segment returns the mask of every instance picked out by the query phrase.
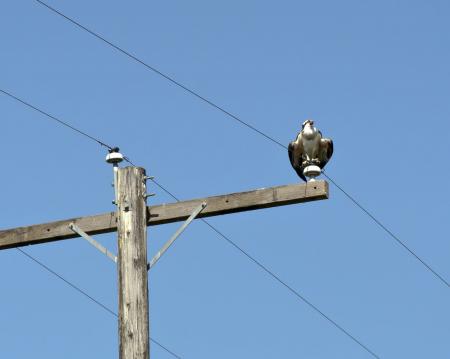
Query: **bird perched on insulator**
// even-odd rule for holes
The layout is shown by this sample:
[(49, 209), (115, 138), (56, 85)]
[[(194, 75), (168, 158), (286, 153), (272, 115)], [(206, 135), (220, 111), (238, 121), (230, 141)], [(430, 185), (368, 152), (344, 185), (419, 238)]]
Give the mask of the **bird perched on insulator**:
[(310, 120), (306, 120), (302, 125), (302, 129), (297, 135), (296, 139), (289, 144), (288, 149), (289, 158), (292, 166), (297, 173), (299, 177), (306, 181), (306, 177), (313, 179), (320, 174), (322, 170), (330, 159), (333, 153), (333, 141), (327, 138), (323, 138), (322, 133), (314, 125), (314, 121)]

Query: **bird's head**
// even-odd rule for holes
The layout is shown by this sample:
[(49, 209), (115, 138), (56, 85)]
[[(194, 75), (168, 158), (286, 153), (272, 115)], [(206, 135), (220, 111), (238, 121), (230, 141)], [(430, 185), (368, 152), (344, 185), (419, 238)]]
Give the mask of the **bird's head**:
[(308, 126), (310, 127), (314, 127), (314, 121), (309, 119), (305, 121), (304, 121), (302, 125), (302, 129), (303, 129)]

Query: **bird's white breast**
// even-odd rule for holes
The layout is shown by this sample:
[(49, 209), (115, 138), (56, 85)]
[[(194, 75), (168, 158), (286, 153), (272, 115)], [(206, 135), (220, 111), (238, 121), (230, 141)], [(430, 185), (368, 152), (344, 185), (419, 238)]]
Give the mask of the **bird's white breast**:
[(317, 130), (314, 128), (308, 126), (303, 130), (302, 139), (304, 152), (307, 156), (309, 159), (313, 159), (317, 157), (320, 143), (320, 136)]

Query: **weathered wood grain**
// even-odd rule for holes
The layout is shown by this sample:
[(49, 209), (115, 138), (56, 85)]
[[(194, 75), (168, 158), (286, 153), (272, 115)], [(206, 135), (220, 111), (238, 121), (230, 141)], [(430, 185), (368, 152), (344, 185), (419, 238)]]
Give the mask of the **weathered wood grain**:
[(119, 168), (117, 185), (118, 206), (118, 279), (119, 301), (119, 359), (149, 359), (149, 312), (148, 289), (147, 252), (147, 210), (144, 197), (145, 191), (145, 169), (136, 167)]
[[(147, 207), (148, 217), (148, 225), (156, 225), (186, 220), (194, 209), (203, 202), (207, 202), (207, 207), (197, 218), (203, 218), (226, 214), (259, 209), (326, 199), (328, 198), (328, 184), (323, 180), (314, 182), (280, 186), (235, 193), (167, 204), (156, 205)], [(103, 214), (77, 218), (0, 231), (0, 249), (16, 247), (78, 237), (69, 228), (70, 222), (74, 223), (84, 231), (90, 235), (113, 232), (117, 230), (117, 218), (115, 212)]]

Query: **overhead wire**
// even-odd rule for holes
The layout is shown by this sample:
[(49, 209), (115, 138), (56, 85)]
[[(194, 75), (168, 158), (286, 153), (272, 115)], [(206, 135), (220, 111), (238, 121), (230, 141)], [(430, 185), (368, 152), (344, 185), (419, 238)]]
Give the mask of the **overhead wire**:
[[(273, 279), (290, 291), (293, 295), (306, 304), (334, 326), (355, 342), (375, 358), (380, 358), (380, 357), (354, 336), (316, 306), (304, 296), (301, 294), (266, 266), (246, 251), (244, 249), (205, 219), (201, 218), (200, 220), (227, 242), (261, 269)], [(163, 186), (155, 180), (151, 180), (160, 188), (174, 199), (179, 202), (180, 200)]]
[[(239, 116), (235, 115), (217, 104), (168, 75), (159, 70), (121, 47), (108, 40), (96, 32), (88, 28), (77, 21), (51, 6), (40, 0), (34, 0), (48, 9), (105, 43), (136, 62), (167, 80), (197, 98), (211, 106), (255, 132), (282, 148), (287, 149), (287, 146), (282, 143), (271, 136), (260, 130), (255, 126), (241, 119)], [(405, 249), (439, 280), (448, 287), (450, 287), (449, 282), (440, 275), (436, 271), (395, 235), (373, 215), (351, 196), (340, 186), (327, 175), (326, 177), (347, 197), (359, 208), (367, 215), (391, 237)]]
[(128, 51), (116, 45), (102, 36), (83, 25), (54, 8), (40, 0), (36, 0), (38, 3), (67, 20), (88, 33), (107, 44), (136, 62), (144, 66), (149, 70), (150, 70), (196, 97), (206, 103), (230, 117), (239, 122), (243, 125), (265, 137), (267, 139), (282, 147), (286, 147), (282, 143), (261, 131), (254, 126), (244, 121), (235, 115), (201, 95), (197, 92), (192, 90), (178, 81), (142, 60)]
[(77, 291), (84, 296), (102, 308), (109, 313), (116, 316), (118, 315), (115, 312), (99, 301), (94, 298), (82, 289), (63, 277), (63, 276), (59, 274), (41, 261), (40, 261), (25, 251), (20, 248), (15, 248), (15, 249), (50, 273), (64, 282), (73, 289)]
[(66, 122), (61, 120), (45, 111), (38, 108), (34, 106), (28, 102), (20, 98), (5, 90), (1, 89), (0, 88), (0, 92), (19, 102), (28, 107), (42, 114), (48, 118), (55, 121), (60, 124), (82, 135), (83, 136), (96, 142), (102, 146), (112, 150), (113, 148), (104, 142), (90, 135), (83, 131), (78, 129)]
[[(303, 296), (297, 291), (290, 286), (278, 276), (267, 268), (267, 267), (257, 260), (214, 226), (202, 218), (201, 220), (222, 238), (262, 269), (274, 279), (280, 283), (299, 299), (308, 305), (319, 314), (365, 350), (371, 355), (376, 358), (380, 358), (375, 353), (354, 336), (346, 330)], [(180, 199), (153, 178), (152, 181), (161, 189), (166, 193), (177, 201)], [(40, 110), (35, 106), (27, 106), (46, 116), (48, 116), (48, 113)], [(129, 157), (125, 156), (123, 159), (135, 167), (135, 164)], [(24, 105), (25, 101), (21, 101), (17, 96), (10, 96)], [(94, 137), (91, 138), (95, 141), (98, 142)], [(77, 133), (81, 133), (81, 131), (74, 131)], [(75, 289), (77, 287), (70, 285)], [(57, 274), (57, 277), (61, 278)], [(104, 308), (105, 310), (109, 309)]]
[(439, 279), (448, 287), (450, 287), (450, 283), (438, 273), (412, 250), (401, 240), (369, 211), (365, 208), (352, 196), (345, 190), (333, 179), (324, 171), (321, 173), (348, 198), (352, 202), (368, 216), (375, 223), (391, 237), (421, 263), (432, 273)]
[[(110, 314), (117, 318), (118, 318), (118, 314), (101, 302), (90, 295), (85, 291), (78, 286), (74, 284), (68, 280), (44, 263), (20, 248), (16, 248), (19, 252), (44, 269), (51, 274), (59, 279), (65, 283), (73, 289), (78, 292), (103, 309)], [(158, 346), (177, 359), (181, 359), (181, 357), (169, 349), (158, 341), (150, 337), (150, 341)]]
[[(55, 121), (60, 124), (89, 139), (111, 150), (115, 149), (113, 147), (95, 137), (90, 135), (85, 132), (62, 120), (39, 108), (3, 89), (0, 89), (0, 92), (6, 95), (24, 105)], [(66, 279), (46, 265), (29, 254), (20, 248), (15, 248), (21, 253), (61, 280), (74, 289), (111, 314), (117, 317), (117, 314), (109, 308), (94, 298), (77, 286)], [(179, 356), (157, 341), (150, 337), (151, 341), (175, 357), (180, 358)], [(123, 158), (129, 162), (130, 162), (128, 158)]]

